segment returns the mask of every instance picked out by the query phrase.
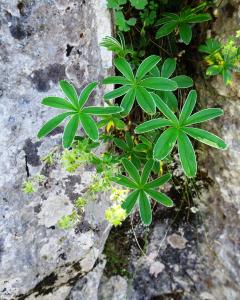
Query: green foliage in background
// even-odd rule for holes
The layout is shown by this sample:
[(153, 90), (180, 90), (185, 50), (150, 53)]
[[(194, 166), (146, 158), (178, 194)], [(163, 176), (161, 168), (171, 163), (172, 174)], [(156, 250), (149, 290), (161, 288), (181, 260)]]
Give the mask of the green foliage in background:
[(158, 39), (168, 35), (174, 31), (179, 34), (182, 41), (184, 43), (187, 45), (191, 42), (192, 38), (192, 25), (199, 23), (205, 22), (211, 20), (211, 16), (207, 13), (199, 13), (198, 9), (185, 9), (178, 14), (174, 13), (166, 12), (161, 15), (163, 16), (157, 23), (157, 25), (161, 25), (156, 34), (156, 38)]
[[(232, 80), (232, 73), (237, 72), (235, 73), (240, 73), (240, 47), (237, 41), (238, 37), (238, 32), (235, 38), (231, 37), (226, 43), (222, 43), (217, 40), (212, 38), (207, 40), (204, 44), (199, 47), (199, 51), (203, 53), (207, 54), (204, 59), (208, 65), (206, 72), (208, 76), (222, 75), (225, 85), (231, 84)], [(239, 36), (240, 38), (240, 33)]]

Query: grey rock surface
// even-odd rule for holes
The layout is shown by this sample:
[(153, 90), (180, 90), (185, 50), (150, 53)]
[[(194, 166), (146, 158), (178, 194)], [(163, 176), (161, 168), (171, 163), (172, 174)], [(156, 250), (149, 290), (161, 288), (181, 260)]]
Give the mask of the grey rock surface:
[[(99, 80), (111, 72), (112, 60), (111, 54), (102, 49), (98, 45), (102, 37), (111, 34), (111, 19), (106, 7), (105, 1), (45, 0), (47, 1), (30, 0), (16, 1), (0, 0), (0, 69), (0, 124), (2, 129), (0, 135), (0, 191), (1, 195), (0, 206), (0, 300), (21, 298), (32, 299), (65, 299), (75, 282), (93, 269), (101, 252), (108, 234), (107, 224), (104, 220), (104, 212), (108, 202), (108, 195), (100, 195), (96, 202), (87, 204), (84, 217), (77, 230), (64, 231), (55, 226), (59, 218), (72, 212), (74, 200), (83, 193), (95, 172), (91, 170), (80, 169), (75, 173), (70, 175), (63, 170), (59, 162), (51, 167), (45, 166), (40, 159), (53, 149), (61, 149), (61, 129), (53, 132), (49, 138), (39, 141), (35, 137), (41, 125), (56, 113), (53, 109), (48, 109), (40, 105), (40, 100), (48, 95), (60, 95), (58, 84), (59, 79), (68, 79), (79, 88), (94, 80)], [(22, 192), (22, 184), (27, 177), (39, 173), (46, 175), (46, 180), (37, 193), (28, 196)], [(100, 86), (91, 99), (91, 103), (102, 104), (103, 90)], [(94, 214), (90, 207), (94, 207)]]

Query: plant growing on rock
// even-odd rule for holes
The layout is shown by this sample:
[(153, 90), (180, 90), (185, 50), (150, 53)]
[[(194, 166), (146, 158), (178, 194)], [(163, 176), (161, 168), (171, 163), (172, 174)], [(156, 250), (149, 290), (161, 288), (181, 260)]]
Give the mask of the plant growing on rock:
[(202, 8), (201, 4), (199, 7), (192, 9), (186, 9), (182, 10), (179, 14), (168, 12), (166, 12), (162, 14), (163, 18), (160, 19), (157, 23), (157, 25), (162, 25), (159, 29), (156, 34), (156, 38), (158, 39), (168, 35), (174, 31), (178, 34), (178, 32), (183, 43), (187, 45), (191, 42), (192, 38), (192, 25), (199, 23), (205, 22), (211, 20), (211, 16), (207, 13), (202, 13), (198, 11), (203, 9)]
[(141, 220), (145, 225), (149, 225), (152, 220), (152, 216), (151, 207), (149, 202), (149, 198), (153, 199), (164, 206), (171, 207), (173, 206), (173, 202), (168, 196), (163, 193), (156, 191), (156, 187), (157, 188), (165, 183), (170, 180), (171, 176), (169, 173), (155, 180), (148, 182), (149, 177), (154, 163), (154, 159), (151, 159), (146, 163), (140, 176), (138, 171), (134, 165), (128, 159), (123, 159), (122, 162), (126, 172), (129, 174), (130, 178), (122, 175), (119, 175), (111, 179), (116, 183), (133, 190), (128, 196), (122, 204), (122, 208), (126, 210), (127, 214), (130, 214), (136, 203), (138, 201), (140, 212)]
[(194, 127), (190, 127), (190, 125), (198, 124), (215, 118), (223, 115), (223, 111), (218, 108), (213, 108), (205, 109), (193, 114), (192, 113), (196, 103), (197, 95), (196, 91), (192, 90), (189, 94), (178, 119), (173, 112), (169, 108), (158, 95), (153, 94), (156, 105), (166, 118), (152, 119), (136, 127), (135, 132), (139, 134), (166, 127), (169, 127), (159, 137), (153, 149), (153, 158), (157, 160), (162, 160), (171, 153), (177, 141), (180, 159), (183, 169), (187, 177), (192, 177), (196, 176), (197, 170), (197, 165), (195, 153), (191, 142), (188, 137), (189, 136), (201, 142), (216, 148), (224, 150), (227, 146), (224, 141), (215, 135), (207, 131)]
[(65, 112), (60, 114), (53, 118), (43, 125), (38, 134), (38, 137), (41, 138), (45, 136), (57, 127), (61, 123), (67, 118), (70, 118), (64, 130), (63, 139), (63, 144), (64, 148), (70, 147), (73, 141), (78, 129), (79, 125), (81, 125), (84, 131), (89, 138), (94, 141), (97, 141), (99, 137), (98, 128), (91, 115), (105, 115), (118, 113), (124, 110), (120, 107), (113, 106), (105, 107), (100, 107), (92, 106), (84, 107), (90, 95), (97, 86), (97, 82), (91, 83), (84, 88), (80, 94), (80, 96), (78, 96), (77, 92), (73, 85), (63, 79), (60, 83), (60, 86), (66, 98), (62, 98), (54, 96), (47, 97), (42, 100), (42, 104), (50, 107), (57, 108), (65, 110)]
[(142, 61), (142, 62), (137, 70), (135, 76), (130, 65), (125, 59), (121, 58), (117, 58), (114, 63), (116, 67), (123, 76), (112, 76), (105, 79), (103, 81), (104, 84), (118, 84), (122, 86), (104, 95), (105, 100), (115, 99), (124, 95), (123, 100), (122, 98), (121, 106), (124, 110), (122, 115), (128, 115), (132, 108), (136, 99), (138, 104), (142, 110), (149, 114), (156, 114), (156, 105), (151, 93), (149, 90), (170, 91), (175, 91), (178, 87), (177, 83), (173, 80), (167, 78), (161, 77), (150, 77), (146, 75), (157, 65), (160, 60), (160, 56), (152, 55)]
[[(90, 163), (95, 166), (97, 174), (93, 177), (85, 196), (95, 199), (98, 192), (108, 191), (112, 193), (113, 205), (106, 210), (105, 218), (114, 226), (120, 225), (138, 202), (142, 222), (146, 225), (150, 225), (152, 218), (151, 199), (167, 207), (173, 207), (173, 201), (166, 195), (157, 189), (172, 178), (169, 173), (163, 175), (172, 159), (171, 154), (176, 144), (184, 174), (188, 177), (195, 177), (197, 173), (197, 161), (191, 138), (216, 148), (224, 150), (227, 146), (224, 141), (212, 133), (193, 126), (223, 115), (223, 110), (216, 108), (207, 108), (193, 114), (194, 107), (197, 101), (197, 94), (194, 89), (189, 92), (182, 109), (180, 109), (185, 92), (181, 89), (187, 89), (193, 86), (192, 78), (181, 73), (184, 67), (177, 68), (177, 63), (181, 58), (181, 53), (173, 53), (171, 42), (175, 48), (178, 47), (171, 35), (168, 40), (171, 50), (168, 56), (161, 62), (161, 57), (152, 53), (168, 53), (164, 48), (165, 39), (160, 46), (158, 41), (153, 41), (156, 32), (146, 32), (154, 24), (160, 8), (163, 16), (156, 25), (161, 25), (156, 35), (157, 39), (164, 37), (173, 32), (180, 35), (181, 41), (188, 45), (192, 39), (193, 25), (211, 20), (211, 16), (205, 12), (206, 2), (201, 3), (197, 8), (185, 8), (178, 13), (174, 12), (164, 12), (173, 5), (167, 0), (162, 0), (160, 6), (157, 0), (148, 1), (128, 0), (107, 0), (108, 8), (114, 9), (116, 26), (120, 32), (119, 38), (105, 37), (100, 45), (115, 53), (114, 64), (117, 74), (103, 79), (100, 84), (107, 85), (114, 85), (112, 91), (105, 93), (104, 98), (108, 106), (98, 107), (85, 105), (90, 95), (97, 86), (98, 82), (93, 82), (87, 85), (79, 95), (74, 87), (66, 81), (60, 81), (60, 86), (64, 94), (64, 98), (56, 97), (46, 97), (41, 104), (66, 111), (47, 122), (40, 130), (38, 134), (40, 138), (48, 134), (64, 120), (70, 118), (63, 132), (63, 145), (65, 150), (61, 159), (68, 171), (74, 171), (83, 164)], [(219, 62), (213, 61), (208, 71), (222, 67), (221, 71), (232, 67), (233, 61), (239, 55), (239, 51), (230, 47), (231, 43), (224, 50), (231, 58), (236, 57), (231, 62), (214, 66)], [(218, 43), (211, 41), (199, 49), (208, 54), (208, 59), (219, 58), (219, 52), (223, 50)], [(92, 150), (104, 143), (110, 144), (110, 150), (101, 155), (96, 155)], [(63, 227), (74, 220), (74, 215), (63, 220)], [(117, 202), (115, 183), (124, 186), (124, 190), (118, 190)], [(80, 137), (77, 133), (79, 125), (84, 129), (84, 137)], [(133, 47), (132, 38), (137, 31), (137, 39), (134, 44), (139, 43), (139, 47)], [(146, 49), (150, 44), (158, 47), (150, 47)], [(130, 31), (129, 36), (123, 34)], [(119, 106), (113, 105), (114, 100)], [(140, 22), (136, 22), (138, 15)], [(227, 82), (229, 76), (225, 75)]]
[(208, 54), (204, 58), (205, 62), (209, 65), (206, 71), (207, 76), (212, 76), (221, 75), (226, 86), (232, 82), (232, 73), (237, 72), (235, 73), (240, 73), (240, 48), (237, 44), (235, 38), (231, 38), (224, 44), (221, 43), (216, 39), (211, 38), (211, 39), (206, 40), (205, 44), (204, 44), (199, 47), (199, 51)]

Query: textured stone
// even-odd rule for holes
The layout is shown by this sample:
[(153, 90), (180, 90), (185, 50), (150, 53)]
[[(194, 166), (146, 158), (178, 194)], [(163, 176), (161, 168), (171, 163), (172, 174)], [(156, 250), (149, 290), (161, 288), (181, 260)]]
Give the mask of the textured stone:
[[(0, 182), (1, 192), (0, 217), (0, 299), (15, 299), (21, 296), (30, 299), (65, 299), (76, 281), (86, 273), (92, 270), (103, 247), (108, 233), (107, 224), (104, 220), (104, 211), (108, 204), (108, 195), (101, 195), (94, 203), (88, 203), (81, 223), (77, 231), (73, 230), (66, 231), (58, 229), (56, 222), (62, 215), (70, 213), (73, 207), (73, 201), (83, 193), (95, 172), (81, 169), (71, 176), (63, 170), (58, 162), (53, 166), (49, 167), (42, 165), (41, 158), (54, 148), (58, 153), (61, 149), (61, 129), (55, 131), (48, 137), (39, 142), (35, 137), (40, 126), (56, 113), (53, 109), (49, 109), (40, 105), (40, 100), (48, 95), (61, 95), (57, 82), (61, 79), (69, 79), (79, 88), (94, 80), (99, 80), (111, 72), (112, 60), (111, 54), (100, 48), (98, 44), (102, 37), (111, 34), (111, 24), (109, 12), (106, 10), (105, 1), (61, 0), (40, 1), (36, 0), (0, 0), (1, 25), (0, 38), (1, 75), (0, 86), (0, 124), (2, 129), (0, 135)], [(38, 173), (45, 175), (46, 180), (37, 193), (29, 196), (20, 191), (24, 180)], [(88, 103), (102, 104), (103, 87), (99, 87)]]

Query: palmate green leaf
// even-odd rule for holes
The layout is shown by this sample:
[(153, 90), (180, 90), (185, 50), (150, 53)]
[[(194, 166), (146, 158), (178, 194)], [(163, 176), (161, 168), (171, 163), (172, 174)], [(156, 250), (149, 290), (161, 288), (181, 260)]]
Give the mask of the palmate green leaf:
[(128, 195), (128, 196), (122, 204), (121, 206), (124, 210), (125, 209), (127, 214), (130, 214), (137, 201), (139, 197), (139, 190), (137, 190), (133, 192)]
[(72, 114), (72, 112), (67, 112), (60, 114), (50, 120), (44, 124), (40, 130), (39, 131), (37, 136), (39, 137), (37, 138), (41, 138), (45, 136), (51, 132), (53, 130), (66, 118)]
[(99, 137), (98, 129), (96, 124), (90, 115), (86, 114), (81, 112), (79, 115), (80, 120), (83, 128), (88, 137), (93, 141), (97, 141)]
[(205, 130), (199, 129), (200, 128), (187, 127), (183, 127), (182, 130), (184, 132), (195, 139), (198, 140), (203, 143), (218, 149), (224, 150), (227, 149), (227, 146), (225, 142), (221, 139), (215, 135)]
[(46, 106), (62, 109), (73, 110), (75, 111), (76, 109), (71, 103), (66, 100), (62, 98), (53, 96), (54, 97), (47, 97), (43, 99), (41, 103)]
[(173, 124), (170, 120), (162, 118), (158, 118), (160, 119), (154, 119), (147, 121), (142, 124), (138, 125), (135, 129), (135, 133), (138, 134), (144, 133), (158, 129), (168, 126), (172, 126)]
[(138, 69), (137, 68), (136, 77), (137, 79), (141, 79), (155, 67), (160, 60), (161, 60), (159, 56), (155, 55), (152, 55), (143, 60)]
[(232, 75), (230, 70), (225, 68), (224, 68), (222, 72), (224, 83), (226, 85), (230, 84), (232, 80)]
[(147, 181), (150, 175), (152, 169), (155, 163), (153, 159), (148, 160), (144, 167), (141, 178), (135, 166), (127, 159), (123, 159), (122, 162), (124, 167), (130, 176), (133, 178), (134, 182), (132, 180), (125, 176), (120, 175), (112, 178), (111, 180), (118, 184), (122, 185), (128, 188), (136, 190), (134, 192), (130, 193), (123, 203), (122, 208), (126, 210), (128, 215), (132, 210), (138, 199), (139, 203), (140, 214), (142, 222), (146, 225), (150, 224), (152, 220), (152, 216), (151, 207), (149, 202), (148, 195), (152, 198), (164, 205), (169, 207), (173, 205), (172, 200), (162, 193), (153, 190), (153, 188), (158, 187), (166, 182), (171, 178), (171, 174), (167, 174), (149, 183)]
[(115, 9), (119, 9), (121, 4), (122, 5), (123, 5), (127, 3), (127, 0), (107, 0), (107, 7), (110, 8)]
[(139, 10), (143, 10), (146, 6), (148, 4), (148, 0), (130, 0), (132, 6)]
[(108, 77), (104, 79), (103, 79), (102, 83), (105, 84), (120, 84), (125, 85), (129, 83), (129, 82), (125, 77), (121, 76), (110, 76), (112, 77)]
[(167, 92), (158, 91), (157, 93), (164, 102), (173, 112), (176, 112), (178, 109), (178, 101), (174, 93), (169, 91)]
[(106, 115), (116, 114), (122, 112), (123, 110), (123, 108), (122, 107), (114, 106), (104, 107), (91, 106), (84, 108), (82, 111), (83, 113), (95, 115), (97, 116)]
[(93, 82), (89, 84), (81, 91), (79, 98), (78, 103), (80, 109), (82, 108), (88, 99), (90, 95), (96, 87), (98, 84), (97, 82)]
[(202, 13), (202, 14), (193, 15), (188, 17), (187, 19), (186, 17), (186, 21), (189, 23), (200, 23), (208, 21), (212, 19), (210, 15), (211, 14), (206, 13)]
[(71, 101), (75, 108), (78, 108), (78, 95), (76, 90), (73, 85), (69, 83), (69, 82), (65, 80), (61, 80), (59, 83), (60, 86), (63, 92), (70, 101)]
[(63, 137), (63, 144), (64, 148), (66, 148), (70, 147), (73, 141), (77, 131), (79, 122), (79, 116), (80, 115), (77, 114), (73, 115), (66, 126), (64, 130)]
[(142, 86), (149, 89), (165, 91), (173, 91), (177, 89), (178, 87), (175, 81), (172, 80), (167, 78), (161, 77), (151, 77), (144, 79), (140, 82), (141, 86)]
[(206, 71), (206, 74), (210, 76), (214, 76), (220, 74), (222, 72), (223, 68), (223, 66), (215, 65), (208, 67)]
[(141, 184), (144, 185), (145, 185), (148, 179), (150, 174), (153, 167), (154, 161), (155, 160), (152, 159), (148, 160), (144, 167), (143, 172), (142, 170), (141, 180)]
[(121, 10), (117, 10), (116, 12), (115, 10), (115, 23), (119, 30), (122, 31), (126, 32), (130, 30), (130, 26), (134, 26), (136, 23), (136, 18), (131, 18), (127, 20), (126, 20), (124, 15), (122, 11)]
[(118, 138), (114, 138), (113, 140), (116, 146), (122, 150), (126, 152), (129, 151), (129, 148), (127, 144), (120, 139)]
[(111, 182), (112, 181), (118, 184), (131, 189), (136, 189), (137, 187), (137, 185), (131, 180), (127, 177), (122, 175), (118, 175), (115, 177), (111, 178)]
[(153, 97), (156, 105), (161, 112), (170, 120), (171, 120), (177, 127), (179, 123), (177, 118), (173, 112), (171, 110), (158, 95), (154, 94), (152, 94)]
[(187, 177), (195, 177), (197, 172), (197, 165), (195, 153), (191, 142), (188, 137), (184, 132), (180, 131), (179, 130), (178, 144), (178, 148), (180, 159), (184, 172), (185, 173)]
[(152, 213), (151, 206), (149, 202), (148, 198), (146, 194), (143, 190), (140, 190), (139, 193), (139, 200), (140, 216), (142, 221), (144, 225), (148, 225), (151, 224), (152, 220)]
[(126, 132), (125, 137), (126, 142), (127, 144), (130, 149), (133, 148), (134, 145), (133, 142), (131, 134), (128, 132)]
[(148, 183), (144, 186), (144, 189), (149, 190), (149, 189), (153, 189), (157, 188), (162, 185), (169, 181), (171, 178), (172, 177), (171, 174), (168, 173)]
[(177, 26), (177, 22), (173, 21), (169, 21), (169, 22), (165, 24), (161, 27), (160, 28), (157, 32), (156, 35), (156, 39), (158, 39), (168, 35), (172, 32), (174, 31), (174, 30)]
[(122, 130), (124, 130), (126, 126), (126, 124), (124, 123), (125, 122), (117, 118), (112, 118), (113, 121), (116, 128)]
[(204, 53), (211, 54), (212, 54), (220, 50), (222, 47), (221, 43), (217, 40), (212, 38), (206, 40), (205, 45), (200, 45), (199, 47), (199, 51)]
[(153, 68), (149, 73), (150, 77), (160, 77), (161, 76), (159, 68), (156, 66), (154, 67)]
[(162, 160), (169, 154), (170, 154), (176, 142), (178, 135), (179, 131), (175, 128), (169, 128), (161, 134), (154, 147), (153, 152), (153, 156), (155, 159)]
[(127, 159), (123, 158), (122, 161), (123, 165), (125, 169), (132, 178), (136, 183), (140, 183), (140, 177), (138, 172), (136, 168), (132, 162)]
[(184, 75), (181, 75), (177, 76), (171, 79), (177, 83), (177, 87), (180, 89), (181, 88), (188, 88), (193, 86), (193, 80), (188, 76)]
[(199, 123), (210, 120), (223, 115), (224, 113), (222, 109), (216, 108), (209, 108), (200, 111), (194, 114), (187, 118), (187, 120), (183, 123), (185, 126)]
[(161, 75), (162, 77), (169, 78), (174, 72), (176, 68), (176, 60), (172, 58), (168, 58), (164, 61), (161, 71)]
[(151, 94), (144, 88), (139, 86), (139, 87), (136, 88), (136, 98), (139, 105), (146, 113), (151, 114), (155, 114), (156, 112), (156, 106), (153, 98)]
[(192, 30), (189, 24), (185, 23), (181, 23), (183, 24), (180, 24), (179, 28), (180, 36), (183, 42), (187, 45), (189, 44), (192, 38)]
[(146, 189), (148, 190), (145, 190), (148, 195), (153, 199), (159, 203), (167, 207), (172, 207), (174, 205), (172, 200), (167, 196), (163, 193), (159, 192), (156, 191), (151, 189)]
[(185, 102), (182, 110), (180, 114), (179, 120), (180, 124), (183, 124), (186, 119), (190, 116), (196, 104), (197, 96), (197, 92), (195, 90), (191, 90), (189, 93)]
[(121, 115), (124, 116), (128, 115), (132, 108), (134, 103), (136, 94), (136, 90), (135, 88), (131, 88), (125, 95), (122, 100), (121, 105), (121, 106), (124, 110)]
[(125, 85), (122, 86), (104, 95), (104, 99), (107, 100), (109, 100), (114, 99), (120, 97), (124, 95), (129, 91), (130, 87), (131, 86)]
[(116, 60), (115, 58), (114, 64), (119, 71), (130, 81), (134, 80), (134, 77), (133, 72), (130, 65), (126, 60), (127, 59), (121, 58), (117, 58)]

